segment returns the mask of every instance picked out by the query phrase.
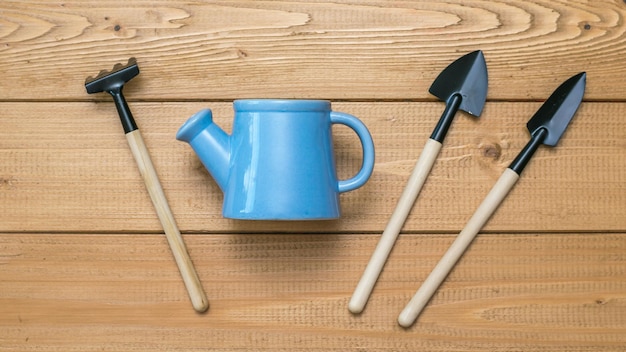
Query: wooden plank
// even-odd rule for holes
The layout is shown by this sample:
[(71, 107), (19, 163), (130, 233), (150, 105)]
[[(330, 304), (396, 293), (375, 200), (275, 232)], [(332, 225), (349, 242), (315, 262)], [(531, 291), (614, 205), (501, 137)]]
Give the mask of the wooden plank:
[(396, 350), (462, 351), (506, 350), (543, 351), (614, 351), (626, 348), (626, 233), (600, 234), (491, 234), (479, 236), (414, 326), (407, 330), (399, 328), (394, 318), (455, 236), (449, 235), (405, 235), (400, 239), (364, 313), (355, 317), (346, 310), (350, 295), (378, 237), (360, 234), (190, 235), (184, 236), (211, 302), (211, 309), (202, 316), (193, 311), (163, 235), (31, 234), (0, 234), (0, 346), (7, 351), (82, 351), (111, 350), (151, 351), (209, 349), (218, 351), (253, 350), (391, 351)]
[(295, 1), (164, 1), (138, 2), (100, 1), (96, 5), (91, 1), (54, 2), (5, 0), (0, 3), (0, 91), (2, 100), (89, 100), (81, 84), (85, 78), (132, 56), (138, 57), (142, 73), (127, 89), (133, 99), (149, 100), (231, 99), (248, 97), (354, 99), (433, 99), (426, 90), (441, 69), (464, 53), (480, 49), (485, 52), (490, 74), (489, 99), (542, 99), (560, 82), (581, 70), (589, 73), (587, 98), (597, 100), (623, 100), (626, 95), (626, 69), (623, 64), (623, 54), (626, 50), (626, 8), (617, 0), (552, 2), (539, 1), (495, 2), (454, 0), (445, 2), (421, 1), (339, 1), (327, 2)]
[[(317, 1), (86, 1), (0, 1), (0, 333), (0, 351), (164, 351), (168, 350), (263, 351), (626, 351), (626, 255), (626, 68), (622, 63), (626, 45), (626, 8), (620, 0), (580, 1)], [(181, 123), (204, 107), (213, 108), (216, 122), (230, 131), (233, 98), (330, 98), (336, 110), (358, 115), (373, 133), (377, 154), (374, 174), (365, 187), (341, 196), (343, 216), (337, 221), (285, 222), (231, 221), (221, 217), (222, 194), (189, 147), (173, 138)], [(488, 103), (480, 120), (458, 114), (430, 177), (401, 234), (363, 314), (354, 316), (347, 311), (348, 301), (444, 104), (428, 94), (428, 87), (445, 66), (464, 53), (483, 49), (490, 73)], [(585, 101), (557, 149), (540, 148), (512, 192), (462, 258), (412, 329), (400, 329), (395, 319), (502, 172), (527, 141), (526, 121), (559, 83), (581, 70), (589, 73)], [(125, 90), (211, 305), (207, 314), (195, 313), (112, 106), (106, 94), (86, 95), (83, 80), (132, 56), (137, 57), (142, 71)], [(357, 139), (349, 129), (339, 126), (333, 129), (339, 174), (344, 179), (355, 173), (362, 162)]]
[[(6, 232), (38, 231), (117, 232), (124, 231), (141, 232), (162, 230), (128, 147), (112, 103), (2, 103), (0, 107), (3, 126), (0, 133), (0, 229)], [(188, 145), (174, 138), (177, 129), (190, 115), (207, 106), (213, 108), (216, 122), (229, 131), (233, 111), (229, 103), (137, 103), (132, 106), (177, 221), (182, 232), (312, 231), (317, 232), (382, 232), (424, 144), (443, 109), (443, 103), (363, 103), (334, 103), (334, 109), (359, 116), (371, 130), (377, 150), (376, 165), (372, 178), (363, 188), (341, 195), (343, 217), (336, 221), (308, 222), (250, 222), (226, 220), (221, 215), (222, 193)], [(584, 103), (557, 148), (540, 148), (523, 174), (521, 179), (486, 227), (485, 231), (626, 231), (624, 208), (626, 204), (626, 120), (619, 117), (626, 115), (626, 104)], [(490, 103), (479, 120), (461, 114), (457, 117), (429, 178), (404, 228), (405, 232), (459, 232), (505, 168), (529, 139), (525, 123), (541, 103)], [(334, 129), (338, 168), (341, 178), (347, 178), (360, 168), (360, 149), (357, 137), (344, 126)]]

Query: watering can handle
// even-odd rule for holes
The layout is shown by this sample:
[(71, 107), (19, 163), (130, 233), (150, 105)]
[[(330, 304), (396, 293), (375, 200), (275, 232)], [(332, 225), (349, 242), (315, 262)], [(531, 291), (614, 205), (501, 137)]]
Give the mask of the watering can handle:
[(341, 193), (354, 190), (364, 185), (371, 175), (373, 170), (375, 157), (373, 140), (366, 126), (359, 119), (354, 116), (344, 113), (332, 111), (330, 114), (330, 119), (332, 124), (342, 124), (354, 130), (359, 138), (363, 149), (363, 159), (361, 168), (355, 176), (346, 180), (338, 180), (338, 191)]

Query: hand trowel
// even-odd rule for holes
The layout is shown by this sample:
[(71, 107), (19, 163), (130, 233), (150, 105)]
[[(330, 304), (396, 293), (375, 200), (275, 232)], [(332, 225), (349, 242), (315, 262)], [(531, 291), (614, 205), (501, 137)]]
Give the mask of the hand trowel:
[(563, 134), (578, 108), (583, 98), (586, 82), (586, 74), (582, 72), (570, 78), (560, 85), (526, 124), (531, 136), (530, 140), (501, 176), (447, 251), (398, 317), (399, 324), (404, 327), (410, 327), (415, 321), (417, 317), (468, 247), (477, 234), (494, 212), (518, 180), (522, 171), (540, 145), (555, 146)]
[(462, 110), (471, 115), (480, 116), (486, 100), (488, 79), (486, 63), (482, 51), (475, 51), (461, 57), (452, 63), (440, 73), (429, 89), (430, 93), (446, 102), (446, 107), (431, 136), (426, 143), (395, 209), (363, 274), (353, 294), (348, 307), (352, 313), (359, 313), (363, 310), (404, 223), (427, 177), (430, 172), (441, 149), (443, 141), (457, 111)]

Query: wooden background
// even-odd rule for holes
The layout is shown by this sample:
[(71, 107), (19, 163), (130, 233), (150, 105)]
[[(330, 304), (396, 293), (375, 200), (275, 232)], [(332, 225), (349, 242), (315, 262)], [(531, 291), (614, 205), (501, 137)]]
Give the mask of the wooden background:
[[(621, 0), (573, 1), (139, 1), (1, 1), (0, 12), (0, 351), (142, 351), (191, 350), (450, 351), (626, 351), (626, 3)], [(219, 124), (230, 129), (234, 98), (315, 98), (332, 100), (334, 109), (356, 115), (368, 126), (376, 144), (376, 167), (365, 187), (341, 196), (343, 214), (340, 220), (316, 222), (249, 222), (221, 218), (222, 194), (189, 147), (173, 138), (179, 126), (194, 112), (210, 106)], [(479, 120), (459, 112), (430, 176), (407, 221), (364, 313), (354, 316), (347, 311), (347, 303), (417, 159), (445, 105), (428, 94), (428, 87), (443, 68), (466, 52), (483, 49), (489, 70), (489, 99)], [(515, 187), (411, 329), (399, 328), (396, 317), (500, 175), (528, 139), (525, 122), (561, 82), (582, 70), (588, 73), (585, 101), (557, 148), (540, 148)], [(212, 307), (206, 314), (194, 313), (159, 223), (125, 139), (110, 97), (86, 95), (84, 79), (135, 55), (142, 71), (124, 90), (151, 153), (169, 201)], [(349, 177), (361, 166), (358, 139), (345, 127), (333, 128), (340, 176)]]

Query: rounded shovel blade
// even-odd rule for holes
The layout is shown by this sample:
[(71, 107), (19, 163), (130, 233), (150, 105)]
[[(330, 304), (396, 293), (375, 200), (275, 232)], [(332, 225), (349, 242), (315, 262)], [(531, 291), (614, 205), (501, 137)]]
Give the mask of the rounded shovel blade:
[(459, 109), (464, 111), (474, 116), (479, 116), (481, 113), (486, 101), (488, 81), (487, 67), (482, 51), (478, 50), (465, 55), (453, 62), (441, 72), (430, 87), (429, 92), (440, 99), (447, 102), (452, 97), (456, 95), (461, 95), (461, 101)]

